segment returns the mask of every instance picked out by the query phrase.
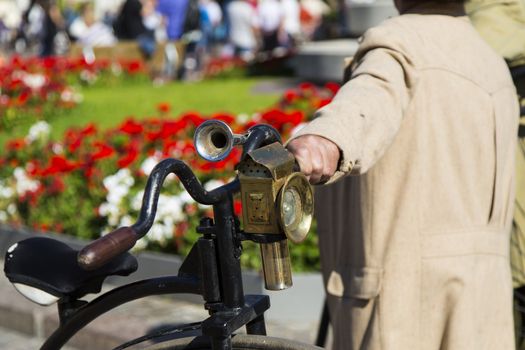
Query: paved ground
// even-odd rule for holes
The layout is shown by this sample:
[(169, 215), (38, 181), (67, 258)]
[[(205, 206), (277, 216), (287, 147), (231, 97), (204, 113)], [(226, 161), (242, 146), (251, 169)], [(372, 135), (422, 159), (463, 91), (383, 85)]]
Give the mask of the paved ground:
[[(39, 338), (35, 337), (31, 337), (26, 334), (20, 333), (6, 328), (0, 327), (0, 349), (11, 350), (19, 350), (38, 349), (41, 345), (43, 341)], [(78, 350), (71, 347), (67, 347), (62, 350)]]

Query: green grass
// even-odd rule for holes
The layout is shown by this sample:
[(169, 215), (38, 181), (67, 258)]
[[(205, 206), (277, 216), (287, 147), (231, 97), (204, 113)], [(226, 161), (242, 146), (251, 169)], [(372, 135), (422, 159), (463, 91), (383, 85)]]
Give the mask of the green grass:
[[(57, 138), (61, 136), (68, 127), (75, 126), (81, 126), (91, 122), (103, 129), (116, 126), (129, 115), (139, 119), (158, 115), (156, 108), (159, 103), (166, 102), (172, 105), (170, 115), (175, 117), (186, 111), (196, 111), (207, 116), (215, 112), (244, 113), (252, 113), (268, 107), (277, 101), (279, 93), (257, 94), (252, 93), (252, 89), (256, 84), (265, 80), (252, 78), (230, 78), (228, 79), (216, 79), (194, 83), (176, 82), (160, 86), (154, 86), (149, 82), (135, 82), (108, 87), (96, 86), (83, 88), (81, 91), (84, 98), (83, 102), (75, 108), (61, 113), (49, 121), (53, 128), (52, 137)], [(24, 136), (32, 123), (24, 123), (7, 132), (0, 133), (0, 144), (4, 144), (8, 138)]]

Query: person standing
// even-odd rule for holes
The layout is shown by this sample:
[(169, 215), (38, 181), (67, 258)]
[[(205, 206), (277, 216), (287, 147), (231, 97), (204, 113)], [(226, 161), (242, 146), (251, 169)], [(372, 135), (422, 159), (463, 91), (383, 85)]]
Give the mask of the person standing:
[(258, 12), (260, 19), (260, 25), (262, 40), (262, 51), (270, 52), (281, 44), (279, 39), (283, 30), (284, 16), (284, 11), (282, 6), (280, 0), (260, 0), (258, 4)]
[(333, 183), (346, 175), (354, 175), (325, 188), (319, 188), (316, 210), (323, 271), (331, 320), (334, 327), (334, 349), (361, 350), (401, 349), (420, 350), (448, 349), (461, 350), (514, 350), (511, 277), (509, 259), (509, 235), (513, 211), (516, 134), (519, 108), (515, 89), (505, 63), (480, 37), (469, 21), (461, 1), (399, 0), (395, 4), (401, 14), (365, 32), (350, 68), (350, 79), (341, 88), (331, 103), (318, 111), (316, 119), (300, 130), (287, 145), (311, 183)]
[(284, 20), (283, 25), (283, 31), (285, 36), (281, 42), (287, 47), (290, 48), (294, 47), (297, 41), (300, 40), (301, 35), (300, 12), (300, 6), (298, 0), (281, 0), (282, 7)]
[(184, 33), (184, 27), (189, 0), (158, 0), (157, 7), (157, 11), (165, 18), (167, 29), (166, 27), (167, 36), (170, 41), (175, 41), (180, 39)]
[(254, 58), (258, 46), (259, 24), (256, 9), (246, 0), (232, 0), (227, 6), (227, 12), (230, 26), (229, 35), (229, 39), (234, 48), (234, 54), (248, 61)]
[(41, 36), (40, 47), (40, 51), (39, 56), (44, 57), (51, 56), (56, 54), (55, 49), (55, 38), (59, 31), (59, 30), (63, 28), (64, 23), (58, 6), (54, 0), (37, 0), (36, 2), (32, 2), (31, 6), (36, 3), (40, 5), (44, 11), (44, 15)]

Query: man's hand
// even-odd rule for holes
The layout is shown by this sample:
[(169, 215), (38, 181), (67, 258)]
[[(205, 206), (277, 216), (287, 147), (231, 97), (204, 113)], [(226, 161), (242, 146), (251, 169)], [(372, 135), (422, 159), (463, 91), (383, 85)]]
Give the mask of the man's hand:
[(304, 135), (293, 140), (287, 145), (287, 149), (294, 155), (303, 173), (307, 176), (311, 184), (317, 184), (321, 182), (325, 182), (333, 176), (338, 167), (340, 155), (340, 151), (337, 145), (331, 141), (323, 137), (315, 135)]

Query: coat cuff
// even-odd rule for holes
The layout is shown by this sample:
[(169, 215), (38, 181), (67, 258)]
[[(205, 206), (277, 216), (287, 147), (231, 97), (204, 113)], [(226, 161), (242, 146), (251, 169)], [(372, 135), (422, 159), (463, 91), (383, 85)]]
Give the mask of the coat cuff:
[(313, 135), (320, 136), (329, 140), (337, 145), (341, 154), (338, 168), (334, 175), (329, 180), (322, 184), (329, 184), (337, 181), (346, 175), (351, 174), (359, 174), (359, 162), (354, 160), (358, 158), (350, 154), (349, 155), (351, 149), (356, 149), (358, 148), (352, 145), (352, 140), (349, 140), (349, 135), (345, 134), (343, 130), (345, 130), (336, 128), (332, 125), (327, 126), (323, 118), (316, 118), (310, 122), (304, 127), (297, 131), (286, 143), (287, 144), (292, 140), (305, 135)]

